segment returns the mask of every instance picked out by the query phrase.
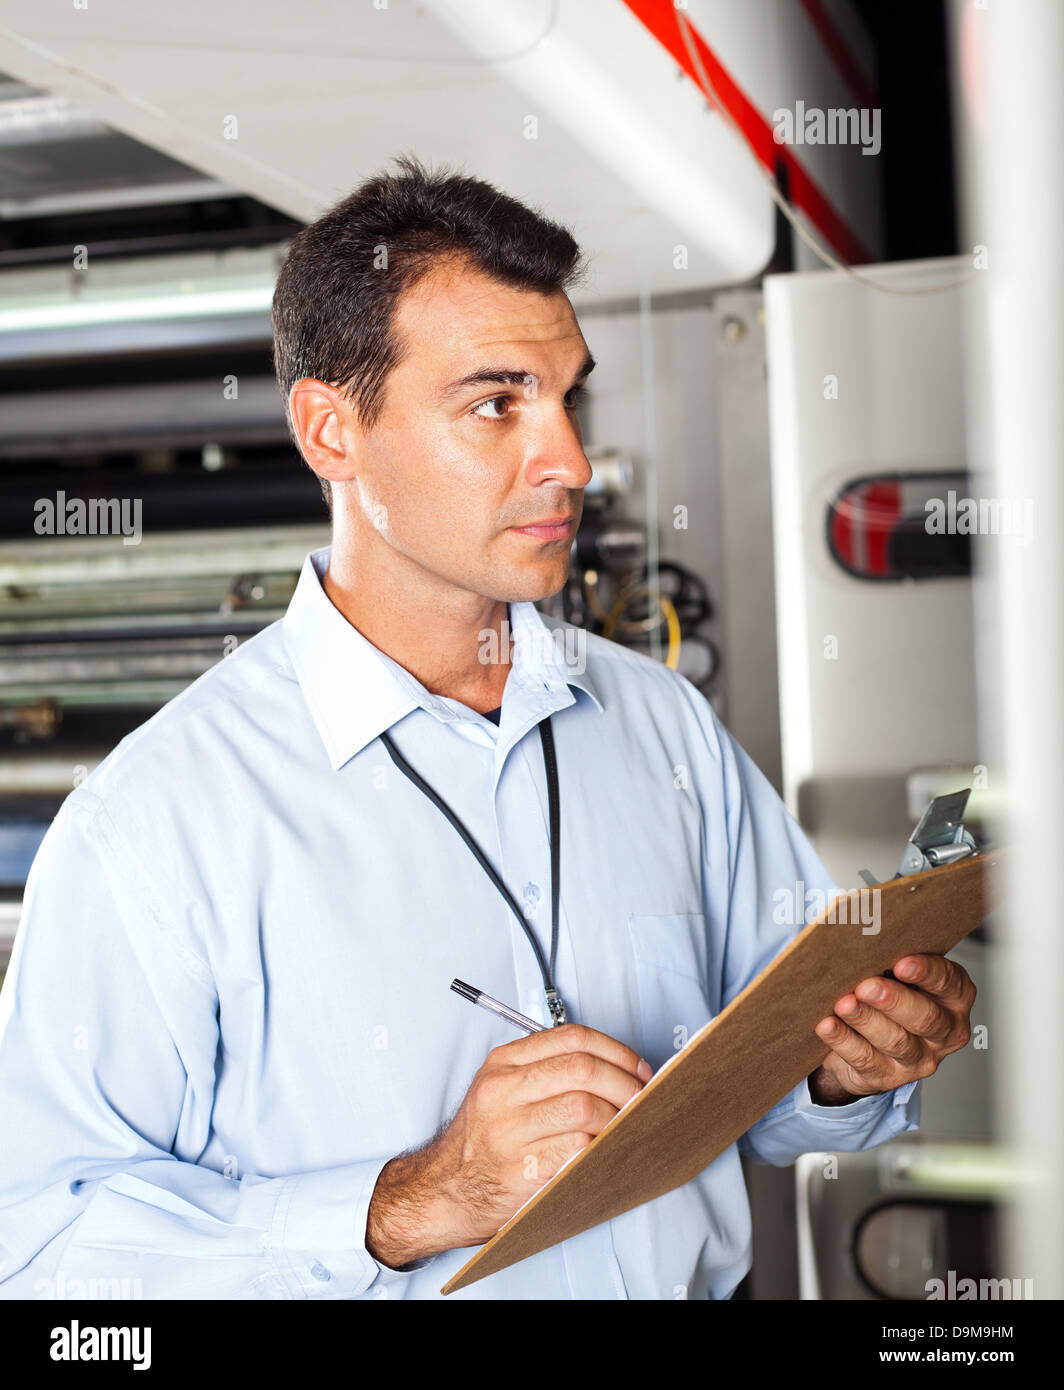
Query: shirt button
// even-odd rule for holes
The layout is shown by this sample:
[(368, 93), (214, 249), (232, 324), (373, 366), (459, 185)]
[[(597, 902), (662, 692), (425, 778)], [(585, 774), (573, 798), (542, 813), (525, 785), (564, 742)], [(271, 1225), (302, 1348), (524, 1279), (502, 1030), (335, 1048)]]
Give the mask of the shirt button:
[(315, 1262), (311, 1267), (312, 1276), (319, 1281), (325, 1282), (331, 1280), (331, 1273), (319, 1262)]

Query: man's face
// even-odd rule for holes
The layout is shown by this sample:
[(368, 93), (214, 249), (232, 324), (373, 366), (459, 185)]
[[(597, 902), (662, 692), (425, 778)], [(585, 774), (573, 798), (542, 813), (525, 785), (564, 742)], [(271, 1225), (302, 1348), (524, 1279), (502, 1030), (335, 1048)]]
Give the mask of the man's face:
[(343, 495), (348, 507), (358, 506), (375, 546), (381, 541), (430, 575), (491, 600), (537, 600), (557, 592), (567, 580), (570, 548), (582, 513), (583, 489), (591, 479), (575, 409), (580, 386), (593, 365), (567, 295), (523, 291), (507, 287), (466, 266), (452, 265), (432, 272), (401, 297), (393, 327), (405, 349), (402, 361), (386, 379), (383, 410), (374, 428), (365, 433), (355, 424), (358, 471)]

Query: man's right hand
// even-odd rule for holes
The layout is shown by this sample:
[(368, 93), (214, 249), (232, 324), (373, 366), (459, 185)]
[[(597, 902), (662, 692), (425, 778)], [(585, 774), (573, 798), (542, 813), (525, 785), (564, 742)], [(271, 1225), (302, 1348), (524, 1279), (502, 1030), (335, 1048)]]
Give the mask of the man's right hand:
[(538, 1032), (491, 1050), (475, 1076), (451, 1124), (425, 1148), (392, 1160), (381, 1172), (368, 1210), (366, 1248), (377, 1261), (395, 1269), (444, 1250), (480, 1244), (487, 1240), (576, 1153), (588, 1145), (626, 1102), (641, 1090), (652, 1073), (648, 1064), (621, 1042), (583, 1025), (568, 1024)]

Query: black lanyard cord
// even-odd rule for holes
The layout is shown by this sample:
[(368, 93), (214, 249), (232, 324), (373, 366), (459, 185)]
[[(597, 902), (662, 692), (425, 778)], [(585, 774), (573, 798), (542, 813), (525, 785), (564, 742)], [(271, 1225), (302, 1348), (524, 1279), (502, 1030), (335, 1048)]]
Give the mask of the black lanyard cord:
[[(558, 934), (560, 883), (559, 861), (560, 857), (560, 805), (557, 764), (552, 728), (549, 716), (539, 723), (539, 727), (547, 781), (549, 814), (549, 830), (551, 853), (551, 910), (552, 932), (549, 980), (552, 986), (555, 977)], [(564, 1005), (562, 1010), (564, 1022)]]
[(551, 1016), (555, 1026), (566, 1021), (565, 1006), (553, 983), (557, 956), (560, 888), (559, 866), (560, 852), (560, 804), (556, 756), (549, 716), (538, 725), (542, 744), (548, 792), (551, 859), (551, 901), (552, 923), (550, 960), (548, 966), (539, 943), (517, 902), (474, 838), (451, 808), (405, 759), (395, 746), (387, 731), (382, 731), (380, 737), (394, 763), (406, 777), (436, 805), (460, 835), (512, 910), (534, 950), (540, 970)]

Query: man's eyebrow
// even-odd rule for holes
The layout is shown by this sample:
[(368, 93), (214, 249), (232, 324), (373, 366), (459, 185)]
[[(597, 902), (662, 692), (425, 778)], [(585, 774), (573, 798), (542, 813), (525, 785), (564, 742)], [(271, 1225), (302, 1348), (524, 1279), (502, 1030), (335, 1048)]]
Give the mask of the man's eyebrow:
[(589, 353), (574, 377), (572, 387), (576, 386), (594, 371), (597, 364), (595, 360)]
[[(440, 392), (441, 398), (449, 398), (470, 387), (484, 385), (510, 385), (523, 386), (536, 377), (534, 373), (517, 368), (486, 366), (448, 384)], [(596, 363), (589, 353), (573, 379), (573, 387), (588, 376), (595, 369)]]

